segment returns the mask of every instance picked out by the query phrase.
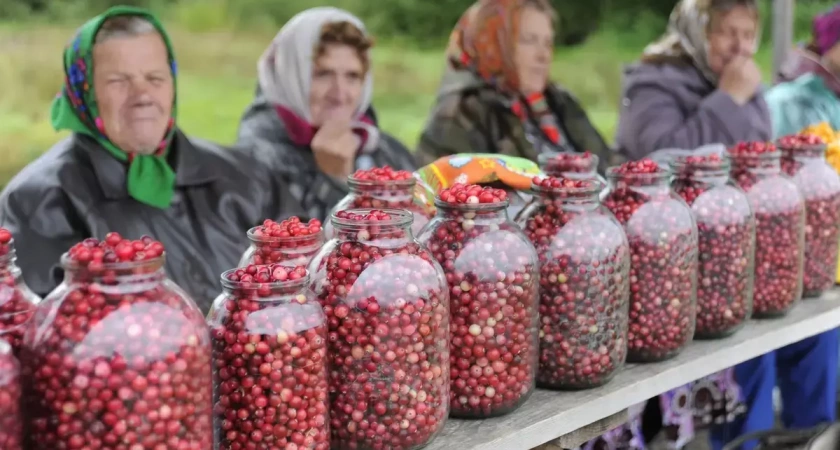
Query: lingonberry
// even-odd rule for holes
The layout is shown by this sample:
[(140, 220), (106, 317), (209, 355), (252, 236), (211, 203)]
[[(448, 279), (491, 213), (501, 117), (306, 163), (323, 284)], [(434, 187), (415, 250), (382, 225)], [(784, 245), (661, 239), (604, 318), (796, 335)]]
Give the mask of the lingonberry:
[(428, 250), (414, 239), (411, 230), (412, 214), (401, 210), (348, 210), (336, 212), (331, 219), (336, 234), (309, 265), (313, 289), (326, 314), (329, 333), (330, 403), (330, 428), (333, 449), (415, 449), (427, 444), (442, 428), (448, 415), (449, 383), (449, 301), (445, 277)]
[(609, 211), (599, 203), (598, 196), (602, 183), (592, 180), (575, 180), (563, 178), (536, 179), (532, 187), (536, 198), (524, 210), (518, 221), (536, 248), (540, 264), (540, 355), (537, 381), (539, 386), (560, 389), (580, 389), (604, 385), (623, 366), (627, 352), (630, 254), (628, 243), (621, 225)]
[(805, 208), (802, 196), (793, 182), (780, 171), (780, 154), (774, 144), (761, 142), (745, 142), (728, 149), (732, 162), (731, 175), (734, 180), (746, 193), (756, 220), (755, 276), (753, 302), (753, 317), (771, 317), (785, 314), (801, 299), (804, 246)]
[(294, 216), (279, 223), (269, 219), (265, 220), (262, 225), (249, 229), (247, 235), (251, 243), (237, 266), (244, 267), (251, 264), (262, 265), (280, 263), (293, 266), (300, 265), (306, 265), (320, 249), (325, 239), (321, 221), (312, 218), (309, 222), (302, 222), (298, 217)]
[(699, 244), (699, 267), (697, 297), (697, 315), (695, 339), (711, 339), (727, 336), (738, 330), (749, 318), (752, 311), (755, 241), (755, 217), (752, 212), (746, 194), (734, 184), (730, 177), (730, 160), (716, 154), (705, 156), (693, 156), (678, 158), (671, 163), (675, 176), (670, 185), (691, 207), (698, 226)]
[[(0, 449), (7, 450), (22, 450), (22, 423), (23, 419), (20, 407), (21, 391), (18, 362), (13, 353), (10, 345), (4, 341), (0, 340)], [(0, 234), (0, 242), (2, 239), (2, 234)]]
[(285, 449), (293, 447), (310, 450), (326, 450), (330, 448), (329, 437), (327, 359), (327, 327), (325, 314), (308, 287), (310, 281), (305, 268), (273, 264), (269, 265), (253, 265), (225, 272), (222, 276), (223, 293), (215, 301), (208, 317), (213, 342), (215, 377), (215, 426), (220, 450), (250, 449), (259, 450)]
[[(416, 180), (411, 172), (404, 170), (395, 170), (389, 166), (384, 166), (365, 170), (358, 170), (347, 179), (349, 194), (344, 198), (333, 208), (332, 212), (350, 209), (397, 209), (406, 210), (412, 213), (414, 217), (412, 230), (416, 236), (434, 214), (434, 210), (426, 207), (414, 193), (417, 186)], [(331, 227), (331, 223), (327, 223), (328, 230), (327, 235), (332, 236), (334, 232)]]
[(803, 281), (804, 297), (815, 297), (829, 289), (835, 284), (838, 257), (838, 241), (840, 241), (840, 176), (825, 160), (826, 146), (819, 136), (804, 134), (785, 136), (777, 142), (782, 153), (782, 171), (789, 176), (804, 198), (806, 215)]
[(698, 250), (697, 226), (686, 203), (669, 188), (670, 173), (653, 161), (646, 159), (627, 163), (610, 169), (607, 174), (610, 184), (604, 203), (623, 225), (629, 242), (631, 257), (630, 280), (630, 316), (628, 338), (628, 361), (649, 362), (663, 360), (677, 355), (693, 337), (696, 317)]
[(507, 217), (507, 193), (503, 190), (484, 186), (456, 184), (441, 191), (436, 200), (437, 213), (418, 239), (426, 245), (443, 268), (449, 288), (451, 303), (451, 382), (450, 405), (451, 415), (459, 417), (493, 417), (513, 411), (527, 399), (534, 389), (538, 354), (538, 263), (535, 250), (519, 228)]
[(41, 450), (93, 448), (103, 450), (142, 448), (152, 449), (205, 450), (212, 447), (212, 377), (210, 335), (200, 310), (164, 273), (164, 246), (150, 237), (130, 241), (115, 233), (109, 233), (103, 241), (88, 239), (74, 246), (62, 257), (65, 279), (37, 308), (24, 339), (22, 354), (23, 406), (27, 416), (24, 435), (27, 449)]
[(36, 307), (42, 300), (30, 290), (23, 281), (21, 270), (16, 264), (16, 252), (11, 233), (7, 229), (0, 228), (0, 340), (4, 340), (10, 343), (14, 354), (18, 357), (25, 327)]

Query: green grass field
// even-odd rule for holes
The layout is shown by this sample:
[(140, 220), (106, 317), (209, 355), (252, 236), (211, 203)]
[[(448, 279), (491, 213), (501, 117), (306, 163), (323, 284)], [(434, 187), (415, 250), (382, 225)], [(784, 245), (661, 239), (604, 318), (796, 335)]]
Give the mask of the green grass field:
[[(32, 23), (16, 24), (0, 23), (0, 152), (0, 187), (20, 169), (63, 136), (53, 131), (48, 121), (49, 104), (62, 83), (61, 52), (75, 27)], [(187, 133), (223, 143), (233, 142), (241, 113), (253, 97), (257, 59), (273, 36), (273, 32), (194, 32), (187, 21), (167, 21), (179, 60), (179, 123)], [(421, 50), (391, 42), (377, 44), (374, 52), (375, 104), (383, 129), (397, 136), (410, 147), (414, 146), (421, 131), (438, 85), (444, 62), (442, 49)], [(552, 76), (581, 99), (593, 120), (608, 140), (612, 140), (621, 89), (621, 67), (638, 56), (642, 45), (630, 45), (616, 33), (600, 32), (579, 47), (557, 50)], [(769, 81), (769, 49), (764, 49), (758, 57)]]

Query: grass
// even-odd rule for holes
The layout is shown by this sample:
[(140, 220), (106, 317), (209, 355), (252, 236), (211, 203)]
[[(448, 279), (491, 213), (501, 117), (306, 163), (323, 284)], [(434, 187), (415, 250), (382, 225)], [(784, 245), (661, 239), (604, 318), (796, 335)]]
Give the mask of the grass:
[[(196, 32), (188, 20), (167, 21), (179, 61), (179, 123), (188, 134), (227, 144), (233, 142), (241, 113), (252, 99), (256, 81), (256, 61), (275, 32), (237, 31)], [(62, 78), (61, 51), (74, 30), (73, 26), (27, 23), (0, 23), (0, 156), (0, 187), (20, 169), (44, 151), (64, 135), (53, 131), (49, 123), (49, 104), (60, 87)], [(383, 129), (395, 135), (410, 147), (415, 145), (435, 95), (444, 64), (442, 49), (420, 50), (412, 46), (386, 42), (378, 45), (374, 52), (375, 105)], [(556, 50), (552, 77), (571, 90), (582, 102), (595, 124), (609, 141), (613, 138), (621, 89), (621, 67), (638, 56), (642, 46), (630, 44), (617, 33), (601, 32), (581, 46)], [(758, 57), (769, 81), (770, 48), (765, 48)]]

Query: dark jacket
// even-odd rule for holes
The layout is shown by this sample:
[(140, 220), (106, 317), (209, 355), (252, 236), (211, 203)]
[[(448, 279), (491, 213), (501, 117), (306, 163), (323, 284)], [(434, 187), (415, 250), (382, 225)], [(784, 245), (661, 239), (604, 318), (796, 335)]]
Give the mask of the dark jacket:
[[(289, 187), (291, 194), (303, 207), (309, 217), (325, 220), (330, 211), (349, 191), (345, 180), (337, 180), (321, 172), (317, 165), (310, 147), (298, 145), (291, 140), (286, 129), (286, 125), (280, 118), (274, 107), (258, 92), (255, 100), (246, 110), (239, 125), (237, 148), (258, 160), (281, 178)], [(357, 158), (356, 168), (380, 167), (388, 165), (395, 169), (412, 171), (416, 168), (411, 154), (398, 140), (380, 130), (380, 138), (378, 147), (368, 155)], [(376, 118), (371, 110), (369, 117)]]
[(246, 230), (267, 218), (281, 219), (299, 212), (299, 207), (289, 195), (286, 187), (253, 161), (210, 143), (189, 139), (178, 131), (168, 160), (176, 172), (176, 189), (172, 205), (166, 209), (158, 209), (138, 202), (128, 196), (126, 188), (126, 165), (114, 158), (93, 139), (77, 134), (60, 142), (14, 177), (0, 195), (0, 225), (9, 229), (15, 238), (19, 263), (28, 286), (39, 295), (45, 295), (57, 286), (63, 276), (59, 266), (60, 256), (76, 243), (88, 237), (103, 238), (107, 232), (115, 231), (130, 239), (150, 234), (166, 246), (166, 270), (172, 280), (190, 294), (205, 313), (220, 290), (220, 273), (236, 266), (247, 245)]
[(541, 132), (535, 124), (526, 124), (512, 111), (509, 100), (487, 84), (478, 83), (459, 90), (441, 95), (421, 136), (417, 150), (418, 164), (422, 166), (429, 164), (442, 157), (460, 153), (496, 153), (525, 158), (536, 162), (539, 154), (548, 147), (547, 151), (588, 151), (598, 156), (600, 161), (599, 170), (602, 174), (605, 168), (618, 162), (616, 153), (611, 150), (591, 123), (582, 107), (570, 93), (555, 85), (550, 85), (546, 91), (546, 98), (560, 125), (562, 134), (567, 138), (572, 148), (555, 148), (541, 137)]
[(693, 65), (686, 63), (665, 64), (643, 63), (628, 67), (625, 73), (622, 100), (616, 142), (619, 150), (630, 159), (640, 159), (657, 150), (672, 148), (690, 150), (709, 144), (722, 144), (730, 146), (740, 141), (765, 141), (772, 138), (770, 112), (761, 92), (745, 105), (738, 105), (727, 93), (715, 88)]

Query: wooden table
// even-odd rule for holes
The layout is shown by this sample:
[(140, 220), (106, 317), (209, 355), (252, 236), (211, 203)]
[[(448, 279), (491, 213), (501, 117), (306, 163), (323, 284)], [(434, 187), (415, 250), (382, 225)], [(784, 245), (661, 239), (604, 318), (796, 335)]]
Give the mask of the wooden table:
[(449, 420), (444, 430), (425, 450), (527, 450), (555, 440), (555, 445), (573, 447), (599, 435), (605, 429), (622, 423), (627, 418), (623, 413), (628, 407), (694, 380), (803, 339), (840, 326), (840, 289), (836, 289), (817, 299), (804, 300), (784, 318), (769, 320), (753, 320), (733, 336), (722, 340), (693, 342), (678, 357), (661, 363), (649, 364), (629, 364), (609, 384), (596, 389), (574, 392), (560, 392), (537, 389), (526, 403), (510, 415), (486, 420)]

